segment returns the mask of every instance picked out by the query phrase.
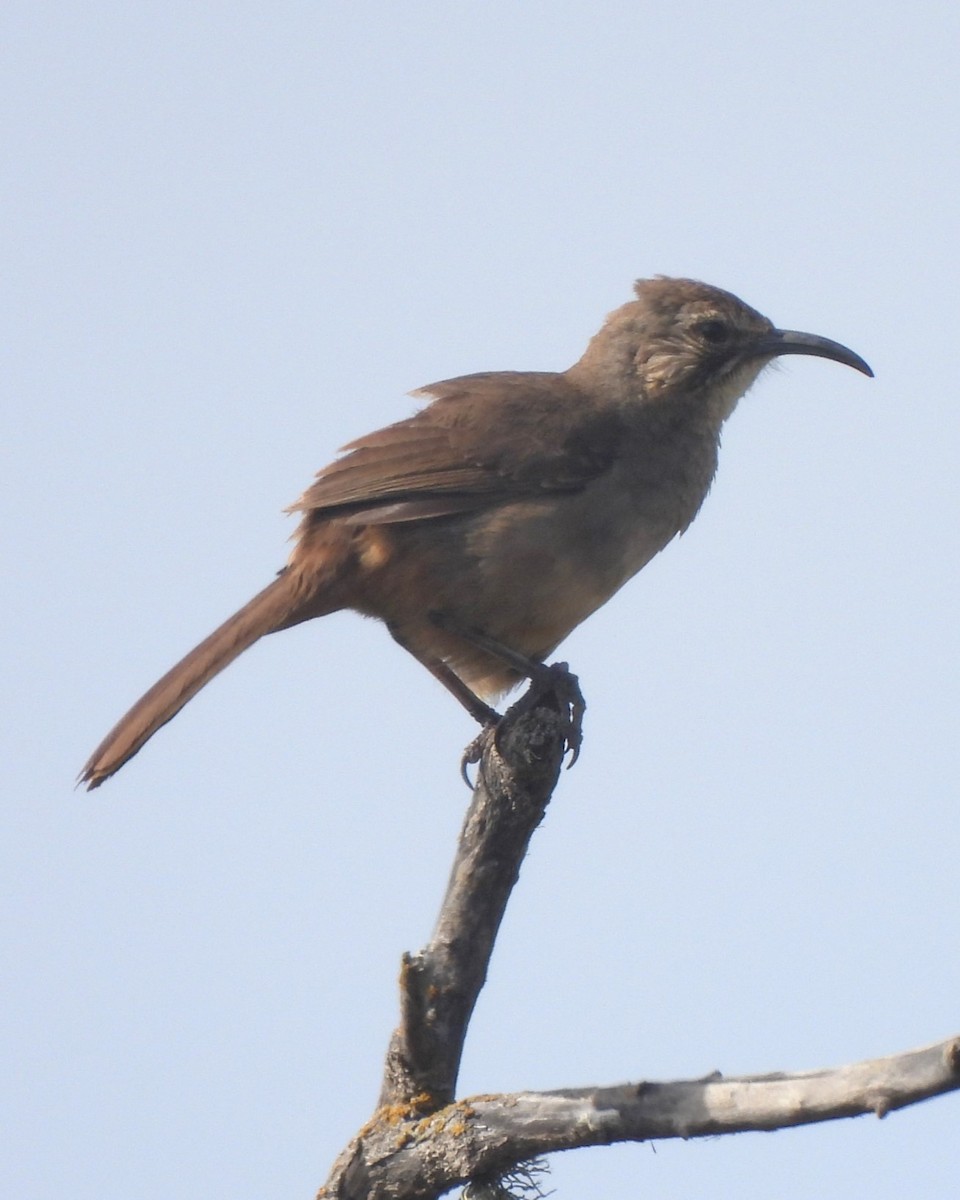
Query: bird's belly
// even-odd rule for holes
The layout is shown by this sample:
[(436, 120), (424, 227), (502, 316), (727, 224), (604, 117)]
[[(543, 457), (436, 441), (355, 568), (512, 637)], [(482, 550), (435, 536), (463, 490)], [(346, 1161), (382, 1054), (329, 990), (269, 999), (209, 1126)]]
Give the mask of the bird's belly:
[(520, 676), (498, 660), (431, 622), (430, 611), (443, 612), (454, 626), (477, 630), (530, 658), (545, 658), (584, 619), (602, 605), (676, 535), (685, 523), (670, 507), (640, 498), (615, 483), (612, 487), (558, 497), (518, 501), (449, 521), (386, 526), (369, 530), (384, 556), (372, 602), (357, 607), (388, 622), (406, 644), (429, 656), (443, 658), (477, 693), (491, 698), (515, 685)]
[(478, 602), (486, 612), (485, 626), (493, 635), (528, 653), (546, 653), (553, 649), (571, 630), (605, 602), (677, 533), (677, 525), (669, 520), (637, 520), (635, 512), (613, 512), (580, 502), (581, 497), (571, 497), (569, 504), (512, 505), (482, 524), (469, 543), (477, 556)]

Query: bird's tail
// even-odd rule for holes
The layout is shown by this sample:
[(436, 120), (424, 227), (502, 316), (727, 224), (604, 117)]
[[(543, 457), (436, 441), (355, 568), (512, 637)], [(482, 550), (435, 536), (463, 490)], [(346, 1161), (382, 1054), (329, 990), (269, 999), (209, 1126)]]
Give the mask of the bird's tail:
[(78, 782), (87, 784), (89, 789), (95, 788), (117, 771), (208, 682), (262, 636), (290, 622), (290, 616), (297, 606), (295, 576), (286, 571), (226, 621), (150, 688), (121, 719), (96, 749), (80, 773)]

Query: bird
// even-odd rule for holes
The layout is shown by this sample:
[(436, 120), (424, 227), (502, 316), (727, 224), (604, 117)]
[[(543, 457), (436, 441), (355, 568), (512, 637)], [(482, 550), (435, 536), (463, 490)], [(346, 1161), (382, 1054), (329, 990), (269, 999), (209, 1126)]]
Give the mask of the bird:
[(660, 276), (635, 282), (633, 298), (610, 313), (577, 362), (564, 372), (481, 372), (433, 383), (411, 394), (426, 404), (409, 417), (349, 442), (288, 510), (300, 516), (289, 560), (269, 584), (174, 666), (131, 707), (93, 752), (77, 780), (93, 789), (114, 774), (209, 681), (263, 636), (345, 609), (381, 620), (394, 638), (444, 684), (482, 726), (494, 725), (500, 716), (491, 704), (540, 667), (569, 633), (623, 586), (695, 519), (715, 477), (722, 426), (766, 365), (786, 355), (809, 355), (837, 361), (872, 378), (870, 366), (848, 347), (825, 337), (781, 328), (728, 291), (691, 279)]

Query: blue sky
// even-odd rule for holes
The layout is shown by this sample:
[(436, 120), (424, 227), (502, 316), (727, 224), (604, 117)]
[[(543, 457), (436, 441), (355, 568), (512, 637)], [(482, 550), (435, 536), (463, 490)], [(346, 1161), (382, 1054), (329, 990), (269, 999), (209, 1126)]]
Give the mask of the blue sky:
[[(818, 359), (793, 359), (764, 375), (727, 426), (717, 484), (693, 527), (563, 645), (590, 702), (582, 760), (563, 779), (512, 902), (468, 1042), (460, 1086), (472, 1092), (818, 1067), (908, 1049), (958, 1032), (958, 512), (957, 325), (960, 304), (956, 5), (556, 3), (7, 3), (0, 23), (3, 220), (3, 657), (9, 697), (3, 728), (3, 1125), (0, 1188), (19, 1200), (311, 1196), (347, 1137), (370, 1115), (395, 1014), (398, 957), (428, 938), (467, 796), (456, 770), (471, 724), (448, 696), (373, 623), (341, 614), (264, 641), (215, 682), (117, 778), (92, 796), (71, 791), (80, 763), (130, 701), (282, 565), (292, 522), (281, 513), (343, 442), (411, 412), (410, 388), (473, 369), (563, 369), (640, 275), (685, 273), (731, 289), (779, 323), (841, 339), (872, 362), (875, 381)], [(941, 1197), (956, 1190), (955, 1097), (896, 1115), (780, 1134), (583, 1152), (557, 1157), (551, 1184), (565, 1197), (639, 1193), (666, 1198)]]

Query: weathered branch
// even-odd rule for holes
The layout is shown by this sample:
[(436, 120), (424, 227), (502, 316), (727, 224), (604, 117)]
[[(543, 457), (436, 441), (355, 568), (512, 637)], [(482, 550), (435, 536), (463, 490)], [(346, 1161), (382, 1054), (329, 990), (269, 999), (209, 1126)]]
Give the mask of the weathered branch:
[(419, 1119), (407, 1120), (388, 1110), (382, 1111), (353, 1146), (351, 1161), (320, 1195), (369, 1200), (427, 1200), (466, 1180), (497, 1176), (519, 1162), (556, 1151), (628, 1141), (695, 1137), (749, 1131), (765, 1131), (871, 1113), (883, 1118), (888, 1112), (960, 1088), (960, 1041), (958, 1037), (922, 1049), (832, 1069), (796, 1073), (661, 1083), (643, 1082), (610, 1087), (484, 1096), (463, 1100)]
[(401, 1019), (388, 1048), (378, 1112), (338, 1158), (320, 1195), (354, 1200), (374, 1194), (368, 1170), (379, 1154), (368, 1155), (368, 1134), (377, 1144), (384, 1129), (404, 1140), (402, 1130), (452, 1103), (468, 1024), (483, 983), (505, 908), (533, 833), (542, 820), (558, 778), (569, 731), (570, 698), (549, 694), (523, 697), (502, 719), (496, 733), (481, 734), (477, 780), (461, 833), (451, 875), (432, 939), (417, 955), (404, 955), (401, 972)]
[(509, 712), (498, 727), (496, 740), (490, 732), (481, 736), (482, 749), (473, 796), (463, 826), (449, 883), (431, 941), (417, 954), (404, 956), (401, 974), (401, 1022), (390, 1042), (380, 1100), (381, 1106), (417, 1103), (421, 1108), (438, 1109), (452, 1102), (467, 1028), (478, 995), (484, 983), (497, 932), (533, 832), (543, 818), (558, 776), (565, 746), (567, 707), (561, 697), (538, 695), (534, 707), (524, 699)]
[(320, 1196), (326, 1200), (432, 1200), (459, 1183), (497, 1181), (520, 1165), (556, 1151), (613, 1143), (775, 1129), (871, 1113), (878, 1115), (960, 1087), (960, 1037), (908, 1053), (828, 1070), (723, 1079), (719, 1074), (700, 1080), (481, 1096), (455, 1102), (455, 1088), (467, 1027), (486, 974), (499, 926), (531, 837), (543, 817), (558, 775), (578, 698), (557, 678), (556, 694), (535, 692), (512, 708), (493, 735), (484, 734), (476, 789), (464, 823), (451, 877), (432, 939), (420, 953), (404, 957), (401, 975), (401, 1021), (389, 1044), (379, 1109), (339, 1157)]

